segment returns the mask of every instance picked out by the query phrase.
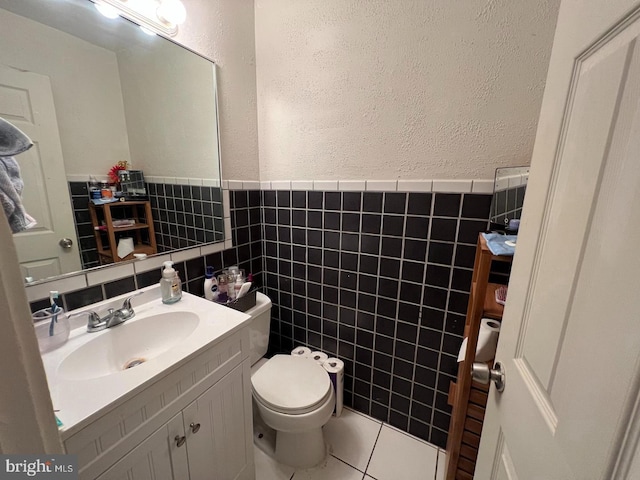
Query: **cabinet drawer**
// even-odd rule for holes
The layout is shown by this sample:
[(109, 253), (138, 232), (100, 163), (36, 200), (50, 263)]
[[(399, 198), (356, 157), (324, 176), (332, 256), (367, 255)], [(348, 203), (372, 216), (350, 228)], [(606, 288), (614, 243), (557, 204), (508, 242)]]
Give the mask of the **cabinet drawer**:
[(206, 351), (171, 371), (134, 396), (123, 403), (114, 407), (92, 423), (69, 438), (64, 443), (66, 452), (78, 455), (80, 478), (95, 478), (153, 432), (239, 364), (249, 354), (248, 329), (245, 328)]

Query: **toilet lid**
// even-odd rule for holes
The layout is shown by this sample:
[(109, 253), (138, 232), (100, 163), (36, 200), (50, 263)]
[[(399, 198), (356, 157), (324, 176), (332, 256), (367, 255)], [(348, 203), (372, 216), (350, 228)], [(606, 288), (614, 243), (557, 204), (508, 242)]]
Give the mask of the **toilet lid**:
[(251, 378), (254, 396), (259, 401), (269, 408), (282, 413), (307, 413), (313, 410), (331, 396), (331, 382), (329, 376), (322, 366), (311, 360), (302, 358), (298, 358), (288, 355), (275, 355), (260, 368)]

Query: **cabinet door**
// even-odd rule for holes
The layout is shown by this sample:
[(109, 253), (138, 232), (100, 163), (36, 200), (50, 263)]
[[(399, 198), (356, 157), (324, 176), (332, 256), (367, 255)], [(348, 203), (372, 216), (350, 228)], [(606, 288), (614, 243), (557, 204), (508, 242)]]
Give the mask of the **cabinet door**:
[[(248, 358), (183, 410), (184, 426), (186, 432), (191, 480), (230, 480), (254, 478), (250, 374), (250, 363)], [(199, 426), (194, 434), (192, 425)]]
[(175, 440), (176, 436), (183, 437), (184, 433), (182, 415), (178, 414), (156, 431), (99, 477), (98, 480), (184, 480), (189, 478), (189, 474), (186, 450), (186, 444), (178, 448)]

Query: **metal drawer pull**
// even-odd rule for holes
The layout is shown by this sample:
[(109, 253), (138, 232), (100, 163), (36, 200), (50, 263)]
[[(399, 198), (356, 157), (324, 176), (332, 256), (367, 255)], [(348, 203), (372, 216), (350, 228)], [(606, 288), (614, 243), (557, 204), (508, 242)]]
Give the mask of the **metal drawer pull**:
[(186, 436), (175, 435), (176, 446), (179, 447), (180, 447), (184, 445), (186, 441)]
[(197, 433), (200, 429), (201, 426), (200, 423), (191, 423), (190, 426), (192, 433)]

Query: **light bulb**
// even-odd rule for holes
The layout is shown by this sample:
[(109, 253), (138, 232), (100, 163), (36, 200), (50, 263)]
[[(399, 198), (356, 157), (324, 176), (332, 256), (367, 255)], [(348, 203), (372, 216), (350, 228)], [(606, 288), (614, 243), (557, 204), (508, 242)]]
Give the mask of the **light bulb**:
[(110, 5), (102, 3), (94, 3), (95, 8), (104, 16), (111, 19), (119, 18), (119, 11), (114, 7)]
[(157, 9), (157, 14), (160, 20), (169, 24), (176, 25), (182, 24), (186, 19), (186, 10), (181, 0), (161, 0), (161, 1)]

